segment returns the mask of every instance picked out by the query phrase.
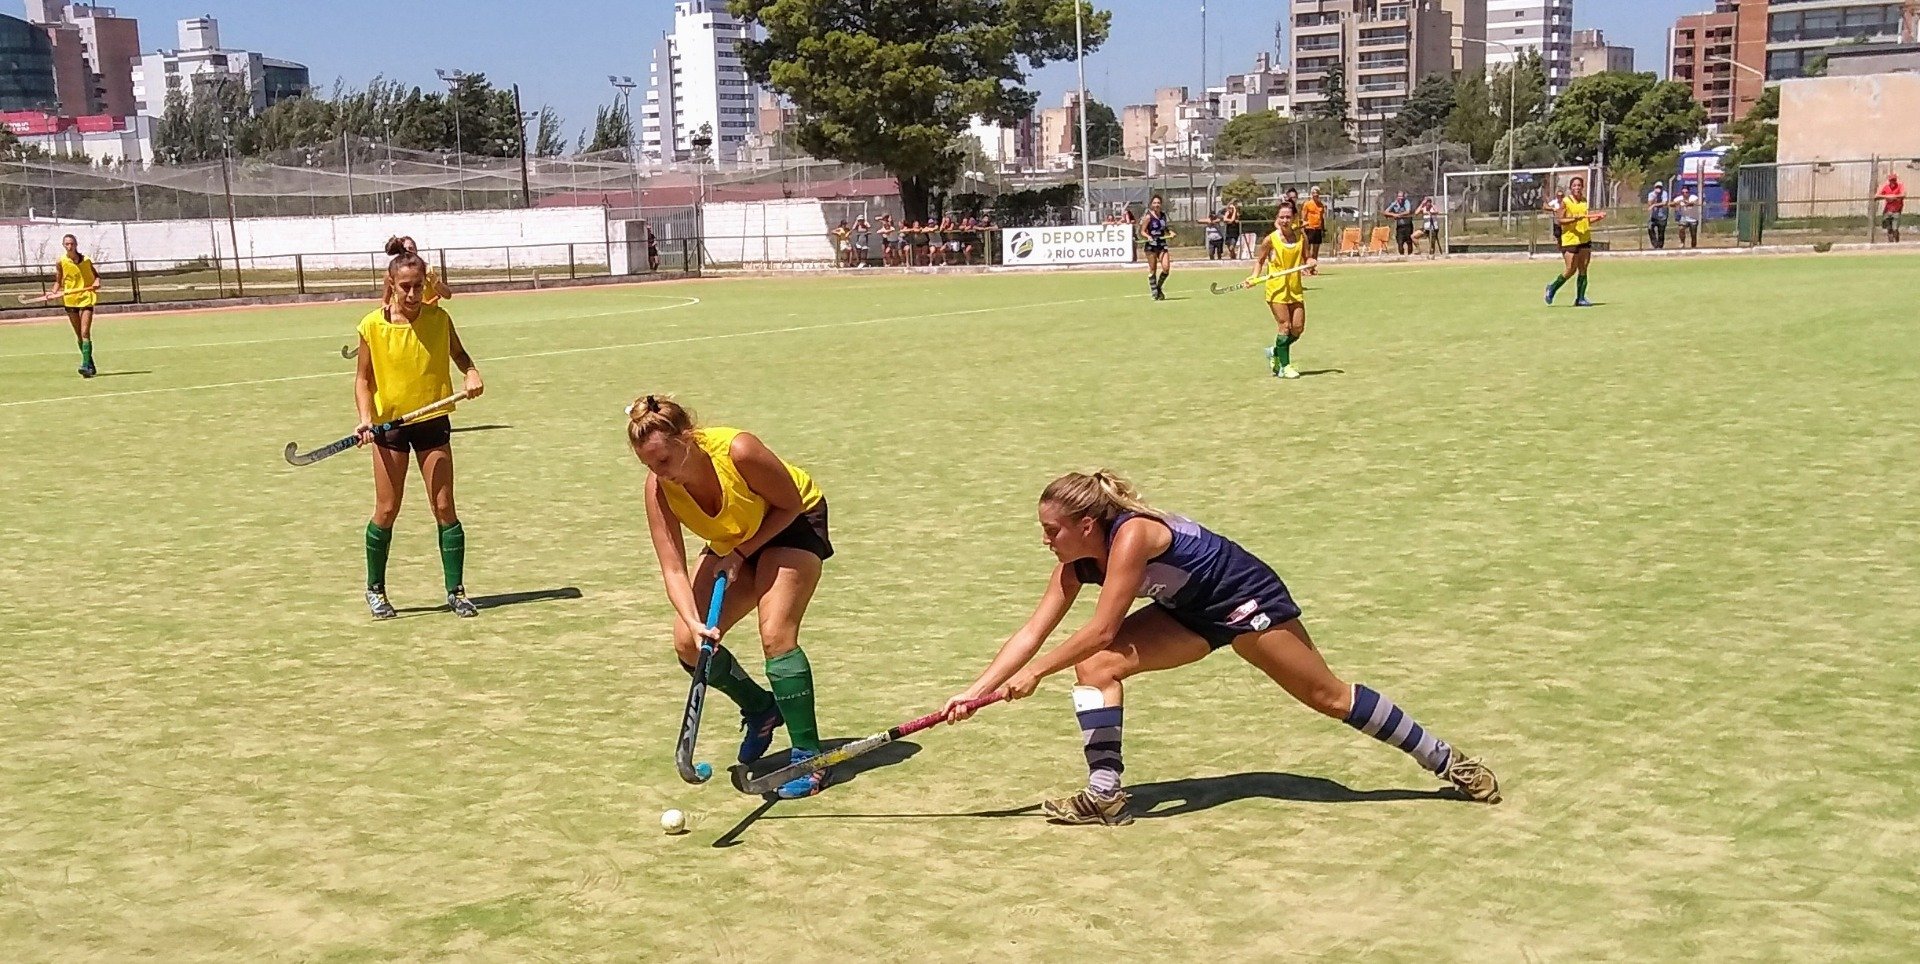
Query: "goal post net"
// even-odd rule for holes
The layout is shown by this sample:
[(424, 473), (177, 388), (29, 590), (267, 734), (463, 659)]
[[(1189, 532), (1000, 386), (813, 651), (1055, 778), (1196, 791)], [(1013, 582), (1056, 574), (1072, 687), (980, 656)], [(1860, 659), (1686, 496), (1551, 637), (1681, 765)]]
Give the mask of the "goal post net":
[(1466, 252), (1527, 251), (1557, 245), (1552, 217), (1544, 210), (1545, 203), (1565, 190), (1574, 177), (1583, 178), (1592, 192), (1596, 184), (1596, 169), (1589, 165), (1450, 172), (1444, 174), (1444, 198), (1446, 242), (1449, 251)]

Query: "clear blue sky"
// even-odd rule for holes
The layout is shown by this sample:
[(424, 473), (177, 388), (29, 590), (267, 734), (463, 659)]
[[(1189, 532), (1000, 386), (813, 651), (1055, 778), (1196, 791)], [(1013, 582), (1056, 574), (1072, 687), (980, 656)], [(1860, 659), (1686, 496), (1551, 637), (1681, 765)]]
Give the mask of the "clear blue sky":
[[(644, 83), (652, 44), (671, 24), (672, 0), (562, 0), (548, 3), (502, 0), (314, 0), (307, 2), (233, 0), (101, 0), (141, 22), (143, 49), (177, 46), (175, 21), (208, 13), (221, 20), (222, 43), (308, 64), (316, 86), (329, 87), (337, 76), (356, 86), (379, 74), (420, 86), (434, 86), (436, 66), (485, 72), (497, 84), (519, 83), (529, 110), (548, 103), (563, 115), (569, 140), (590, 124), (595, 106), (609, 99), (608, 74), (629, 74)], [(1110, 43), (1087, 60), (1087, 81), (1094, 98), (1114, 106), (1147, 101), (1156, 86), (1200, 85), (1200, 0), (1092, 0), (1115, 15)], [(1611, 43), (1636, 47), (1638, 69), (1663, 71), (1666, 31), (1677, 15), (1712, 8), (1712, 0), (1575, 0), (1576, 26), (1604, 28)], [(1245, 71), (1258, 51), (1272, 48), (1275, 23), (1285, 15), (1286, 0), (1208, 0), (1208, 76), (1215, 84), (1226, 70)], [(1046, 68), (1034, 79), (1044, 105), (1055, 105), (1075, 81), (1071, 63)]]

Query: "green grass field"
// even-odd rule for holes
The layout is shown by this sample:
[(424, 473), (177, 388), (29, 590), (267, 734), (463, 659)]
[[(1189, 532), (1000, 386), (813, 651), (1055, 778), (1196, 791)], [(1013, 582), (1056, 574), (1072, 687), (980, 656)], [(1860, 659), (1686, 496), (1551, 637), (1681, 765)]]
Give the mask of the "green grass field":
[[(727, 280), (458, 299), (451, 305), (489, 383), (455, 441), (474, 595), (530, 594), (466, 622), (439, 611), (372, 625), (359, 597), (370, 472), (359, 453), (294, 470), (278, 449), (336, 439), (354, 421), (344, 344), (364, 304), (102, 319), (95, 333), (102, 378), (80, 381), (65, 323), (0, 329), (1, 520), (0, 944), (9, 960), (1190, 960), (1904, 960), (1920, 945), (1920, 745), (1905, 714), (1920, 683), (1920, 397), (1919, 258), (1828, 257), (1598, 262), (1591, 311), (1539, 305), (1552, 265), (1333, 267), (1316, 282), (1294, 383), (1264, 375), (1271, 325), (1257, 296), (1210, 297), (1204, 285), (1235, 275), (1181, 268), (1157, 305), (1135, 273)], [(759, 808), (725, 784), (681, 785), (670, 760), (686, 679), (675, 664), (620, 408), (641, 391), (675, 391), (712, 423), (747, 426), (815, 474), (831, 497), (838, 549), (805, 630), (828, 736), (857, 737), (932, 708), (964, 684), (1030, 609), (1050, 563), (1032, 515), (1038, 489), (1061, 471), (1105, 465), (1132, 475), (1152, 500), (1221, 529), (1277, 565), (1337, 672), (1376, 686), (1499, 771), (1508, 800), (1491, 808), (1455, 801), (1401, 754), (1297, 706), (1231, 653), (1130, 684), (1126, 775), (1146, 816), (1127, 828), (1052, 827), (1026, 807), (1085, 778), (1064, 675), (1026, 701), (928, 734), (817, 798)], [(431, 517), (417, 488), (399, 523), (390, 590), (403, 610), (439, 603)], [(701, 756), (730, 758), (733, 719), (715, 694)], [(657, 816), (671, 805), (694, 815), (691, 834), (664, 837)]]

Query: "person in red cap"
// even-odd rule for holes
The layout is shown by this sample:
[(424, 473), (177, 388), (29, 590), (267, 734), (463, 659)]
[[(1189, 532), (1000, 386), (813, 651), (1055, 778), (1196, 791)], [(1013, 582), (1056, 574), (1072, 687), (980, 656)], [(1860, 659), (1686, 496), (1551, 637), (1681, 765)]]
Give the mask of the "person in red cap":
[(1890, 172), (1886, 182), (1876, 196), (1882, 203), (1882, 224), (1888, 242), (1897, 244), (1900, 240), (1900, 222), (1906, 196), (1904, 188), (1896, 173)]

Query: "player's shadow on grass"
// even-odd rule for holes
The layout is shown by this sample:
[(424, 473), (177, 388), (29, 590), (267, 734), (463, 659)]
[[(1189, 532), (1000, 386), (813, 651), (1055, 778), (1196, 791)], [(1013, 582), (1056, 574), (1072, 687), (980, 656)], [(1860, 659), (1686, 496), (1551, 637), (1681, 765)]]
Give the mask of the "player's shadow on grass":
[[(561, 587), (563, 588), (508, 593), (470, 597), (470, 601), (480, 610), (486, 610), (539, 601), (580, 599), (584, 595), (577, 587)], [(400, 608), (395, 611), (403, 616), (450, 612), (450, 608), (443, 604), (435, 607), (420, 607)]]
[(152, 370), (129, 370), (125, 371), (98, 372), (93, 378), (107, 378), (125, 376), (146, 375), (153, 374)]
[(1312, 370), (1303, 370), (1299, 372), (1301, 377), (1308, 377), (1324, 375), (1341, 375), (1346, 374), (1345, 369), (1331, 368), (1326, 369)]
[(1467, 797), (1453, 789), (1413, 790), (1407, 789), (1355, 790), (1330, 779), (1278, 772), (1247, 772), (1235, 774), (1168, 781), (1130, 786), (1126, 789), (1132, 799), (1128, 810), (1138, 818), (1158, 818), (1184, 815), (1243, 800), (1270, 799), (1316, 803), (1347, 803), (1428, 800), (1464, 801)]
[[(920, 745), (911, 741), (901, 740), (890, 743), (831, 769), (829, 788), (851, 782), (864, 772), (901, 763), (920, 751)], [(713, 843), (712, 847), (724, 849), (738, 845), (740, 836), (756, 822), (764, 817), (780, 799), (772, 793), (763, 795), (761, 804)], [(782, 753), (768, 756), (750, 765), (730, 767), (730, 775), (737, 789), (746, 781), (769, 774), (787, 765), (788, 757)], [(857, 738), (822, 739), (822, 749), (830, 751), (852, 742)], [(810, 815), (795, 814), (771, 819), (808, 819)]]
[(512, 429), (510, 424), (483, 424), (470, 426), (458, 426), (448, 429), (452, 433), (465, 433)]

